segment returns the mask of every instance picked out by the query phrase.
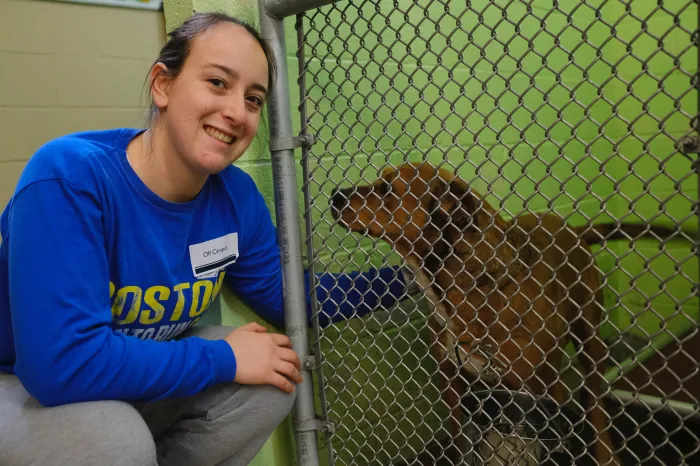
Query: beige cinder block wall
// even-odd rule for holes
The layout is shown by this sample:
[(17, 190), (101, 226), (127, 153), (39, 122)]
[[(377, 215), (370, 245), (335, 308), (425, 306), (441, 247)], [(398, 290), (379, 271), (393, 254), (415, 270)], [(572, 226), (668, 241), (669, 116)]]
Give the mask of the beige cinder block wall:
[(42, 144), (60, 135), (78, 131), (125, 126), (144, 126), (146, 105), (143, 89), (146, 73), (165, 41), (165, 26), (162, 12), (35, 0), (0, 0), (0, 211), (5, 207), (26, 161)]

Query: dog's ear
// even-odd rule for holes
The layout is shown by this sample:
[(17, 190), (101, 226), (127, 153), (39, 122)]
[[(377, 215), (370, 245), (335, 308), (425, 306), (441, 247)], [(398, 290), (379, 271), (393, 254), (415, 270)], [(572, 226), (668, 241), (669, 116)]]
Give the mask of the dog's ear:
[(470, 221), (476, 209), (474, 197), (469, 191), (468, 187), (460, 179), (448, 180), (438, 177), (430, 184), (430, 193), (432, 197), (430, 208), (436, 226), (444, 226), (448, 221), (459, 228), (464, 228)]

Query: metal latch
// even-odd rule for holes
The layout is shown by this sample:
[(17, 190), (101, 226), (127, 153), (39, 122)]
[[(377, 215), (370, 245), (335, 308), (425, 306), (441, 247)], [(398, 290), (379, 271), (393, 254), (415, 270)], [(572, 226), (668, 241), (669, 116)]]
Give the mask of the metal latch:
[(326, 422), (320, 419), (311, 419), (313, 420), (299, 422), (294, 419), (295, 430), (300, 432), (321, 431), (326, 433), (331, 434), (335, 433), (335, 424), (332, 422)]
[(313, 355), (309, 355), (300, 358), (301, 365), (303, 369), (308, 370), (314, 370), (318, 369), (318, 362), (315, 356)]
[(680, 140), (679, 144), (679, 148), (682, 153), (687, 155), (690, 154), (695, 154), (700, 153), (700, 137), (693, 135), (691, 136), (687, 136)]
[(302, 147), (311, 145), (316, 141), (315, 135), (311, 134), (293, 137), (284, 137), (272, 139), (269, 146), (271, 152), (276, 152), (284, 150), (291, 150)]

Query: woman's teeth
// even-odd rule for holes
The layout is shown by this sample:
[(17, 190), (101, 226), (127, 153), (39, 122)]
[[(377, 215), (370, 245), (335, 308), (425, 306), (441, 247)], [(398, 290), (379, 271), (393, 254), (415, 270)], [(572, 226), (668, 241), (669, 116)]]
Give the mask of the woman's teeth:
[(231, 144), (233, 142), (233, 138), (211, 127), (207, 126), (206, 128), (205, 126), (205, 132), (209, 135), (227, 144)]

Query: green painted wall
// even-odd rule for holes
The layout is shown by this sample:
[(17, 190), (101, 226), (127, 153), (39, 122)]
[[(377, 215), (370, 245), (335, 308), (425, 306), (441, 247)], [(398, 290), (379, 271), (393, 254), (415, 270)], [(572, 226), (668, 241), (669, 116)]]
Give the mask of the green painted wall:
[[(462, 2), (383, 1), (338, 3), (308, 14), (305, 19), (309, 130), (320, 138), (310, 156), (313, 234), (317, 271), (344, 271), (398, 263), (398, 256), (382, 244), (351, 236), (331, 224), (327, 198), (334, 187), (374, 178), (385, 164), (428, 159), (435, 163), (449, 163), (507, 216), (552, 208), (578, 224), (586, 217), (602, 222), (607, 216), (697, 227), (691, 211), (698, 187), (689, 161), (675, 151), (673, 142), (688, 132), (691, 116), (697, 112), (697, 94), (690, 91), (690, 78), (697, 70), (697, 51), (690, 46), (690, 34), (697, 26), (697, 11), (684, 0), (665, 0), (666, 11), (656, 10), (655, 2), (635, 0), (628, 15), (621, 1), (556, 2), (545, 0), (522, 2), (475, 0), (466, 12)], [(341, 463), (385, 464), (398, 454), (409, 456), (431, 437), (444, 413), (431, 382), (435, 369), (426, 356), (424, 306), (407, 303), (400, 308), (330, 327), (321, 336), (332, 419), (340, 420), (334, 446)], [(632, 251), (621, 241), (598, 253), (598, 265), (610, 275), (605, 290), (609, 321), (600, 331), (606, 340), (619, 332), (653, 336), (662, 345), (698, 321), (698, 301), (692, 296), (691, 285), (698, 280), (698, 264), (687, 242), (675, 241), (660, 252), (655, 241), (643, 241)], [(168, 30), (195, 10), (223, 9), (257, 23), (256, 1), (164, 1)], [(269, 153), (263, 140), (253, 146), (238, 164), (253, 175), (274, 213)], [(291, 464), (292, 447), (284, 438), (292, 432), (286, 424), (266, 446), (257, 464)], [(294, 17), (285, 20), (292, 105), (299, 104)], [(222, 321), (233, 326), (257, 318), (227, 291), (221, 301)], [(299, 165), (298, 176), (300, 194), (303, 176)], [(294, 118), (295, 133), (300, 130), (299, 118)], [(637, 195), (647, 185), (651, 194)]]

